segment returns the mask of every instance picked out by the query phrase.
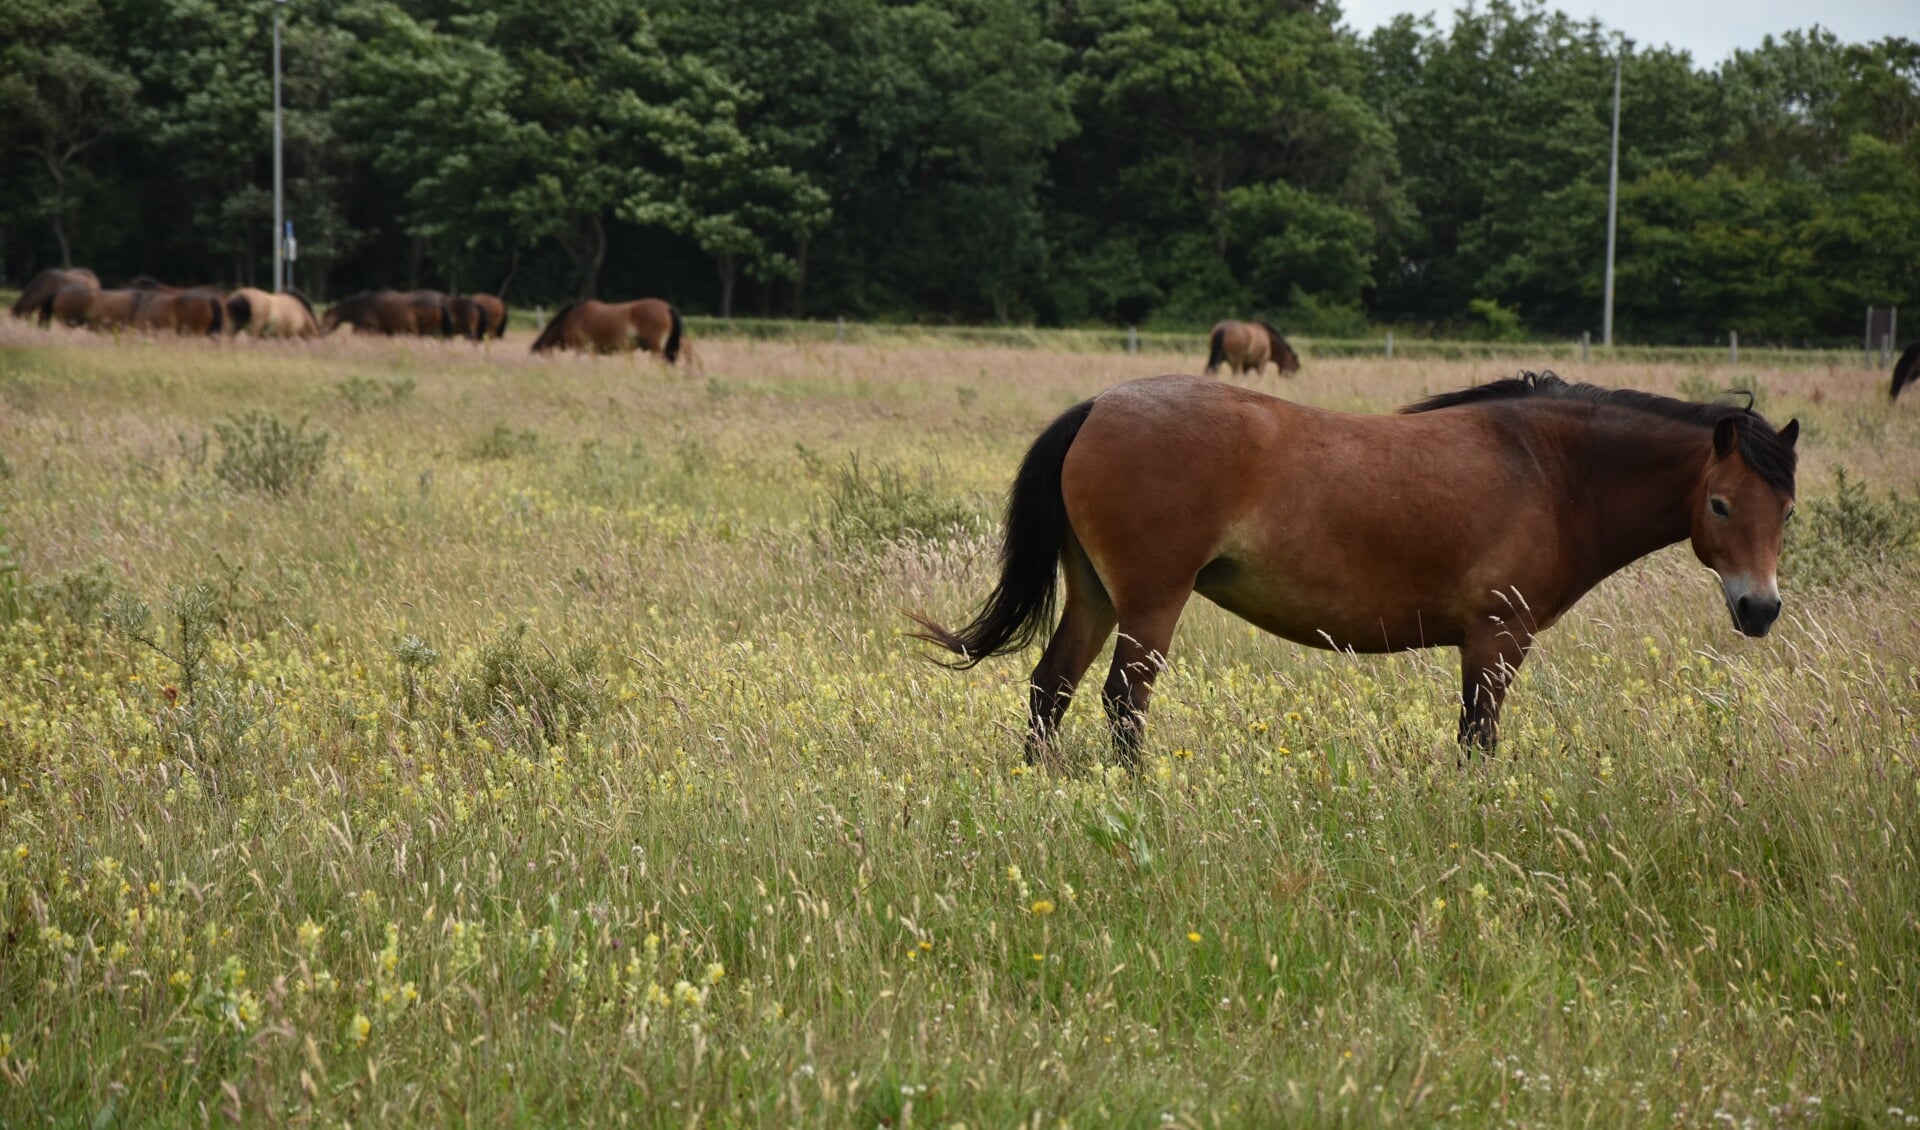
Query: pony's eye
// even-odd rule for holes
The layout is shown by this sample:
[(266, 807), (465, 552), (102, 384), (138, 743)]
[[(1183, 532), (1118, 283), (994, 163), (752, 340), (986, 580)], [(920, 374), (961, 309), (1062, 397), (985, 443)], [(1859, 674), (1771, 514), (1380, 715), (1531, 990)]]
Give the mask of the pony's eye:
[(1715, 515), (1722, 518), (1726, 518), (1730, 517), (1730, 509), (1726, 501), (1720, 498), (1712, 498), (1710, 501), (1710, 508)]
[(1784, 519), (1784, 522), (1791, 522), (1797, 512), (1797, 507), (1791, 507), (1788, 511)]

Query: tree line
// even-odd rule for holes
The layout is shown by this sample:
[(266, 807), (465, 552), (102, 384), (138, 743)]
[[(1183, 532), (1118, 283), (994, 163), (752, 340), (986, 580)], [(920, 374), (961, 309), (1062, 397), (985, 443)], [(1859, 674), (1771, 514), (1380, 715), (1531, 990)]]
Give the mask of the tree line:
[[(1626, 340), (1848, 340), (1867, 304), (1920, 306), (1920, 42), (1897, 38), (1848, 45), (1817, 29), (1770, 40), (1709, 70), (1670, 49), (1625, 48), (1605, 25), (1506, 0), (1462, 9), (1448, 28), (1404, 16), (1363, 38), (1314, 0), (709, 0), (293, 0), (282, 8), (287, 213), (300, 237), (296, 282), (318, 298), (375, 285), (499, 291), (521, 306), (591, 295), (662, 294), (694, 312), (1189, 328), (1225, 315), (1265, 316), (1298, 333), (1355, 334), (1382, 323), (1423, 331), (1566, 335), (1599, 328), (1615, 57), (1624, 71), (1616, 331)], [(63, 261), (184, 281), (261, 284), (271, 275), (271, 1), (0, 0), (0, 268), (14, 280)]]

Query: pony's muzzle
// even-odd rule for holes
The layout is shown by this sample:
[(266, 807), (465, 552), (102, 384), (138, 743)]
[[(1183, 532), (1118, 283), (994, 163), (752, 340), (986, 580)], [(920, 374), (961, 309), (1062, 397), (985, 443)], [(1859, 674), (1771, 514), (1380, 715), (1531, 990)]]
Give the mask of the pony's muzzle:
[(1722, 577), (1724, 599), (1736, 629), (1747, 637), (1760, 638), (1765, 636), (1779, 617), (1782, 605), (1777, 589), (1771, 581), (1763, 587), (1744, 575)]
[(1778, 618), (1783, 603), (1778, 597), (1742, 596), (1733, 601), (1732, 610), (1736, 627), (1744, 634), (1756, 638), (1764, 637)]

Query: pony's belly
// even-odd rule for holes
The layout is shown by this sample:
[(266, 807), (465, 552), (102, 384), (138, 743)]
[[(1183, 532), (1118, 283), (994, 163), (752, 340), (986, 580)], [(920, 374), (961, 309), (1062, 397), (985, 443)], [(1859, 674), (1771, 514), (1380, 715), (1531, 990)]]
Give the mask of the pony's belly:
[(1435, 603), (1433, 607), (1342, 588), (1303, 583), (1293, 578), (1241, 569), (1231, 560), (1220, 558), (1201, 571), (1194, 590), (1226, 610), (1268, 632), (1297, 643), (1318, 648), (1380, 653), (1439, 646), (1459, 646), (1465, 635), (1459, 623)]

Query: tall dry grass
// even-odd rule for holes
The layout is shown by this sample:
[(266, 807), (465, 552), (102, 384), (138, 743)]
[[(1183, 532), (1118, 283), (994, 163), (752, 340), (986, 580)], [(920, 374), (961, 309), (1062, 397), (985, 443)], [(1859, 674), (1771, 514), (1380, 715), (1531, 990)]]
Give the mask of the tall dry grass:
[[(1879, 374), (1836, 368), (1560, 367), (1564, 376), (1686, 394), (1749, 383), (1771, 418), (1803, 418), (1802, 506), (1774, 636), (1740, 640), (1684, 546), (1617, 575), (1547, 635), (1511, 698), (1500, 756), (1461, 764), (1453, 743), (1453, 656), (1354, 657), (1293, 648), (1198, 604), (1180, 628), (1138, 780), (1107, 771), (1097, 709), (1069, 714), (1074, 772), (1031, 774), (1017, 760), (1029, 656), (947, 673), (902, 638), (902, 608), (963, 609), (991, 583), (999, 500), (1021, 451), (1053, 412), (1118, 380), (1164, 370), (1168, 357), (700, 340), (701, 370), (436, 342), (208, 343), (39, 332), (0, 326), (0, 633), (0, 1122), (976, 1124), (1909, 1124), (1919, 1116), (1920, 644), (1912, 531), (1920, 409), (1886, 404)], [(1329, 407), (1378, 410), (1502, 372), (1477, 363), (1314, 360), (1296, 380), (1259, 386)], [(220, 426), (257, 411), (329, 440), (318, 474), (275, 494), (220, 475)]]

